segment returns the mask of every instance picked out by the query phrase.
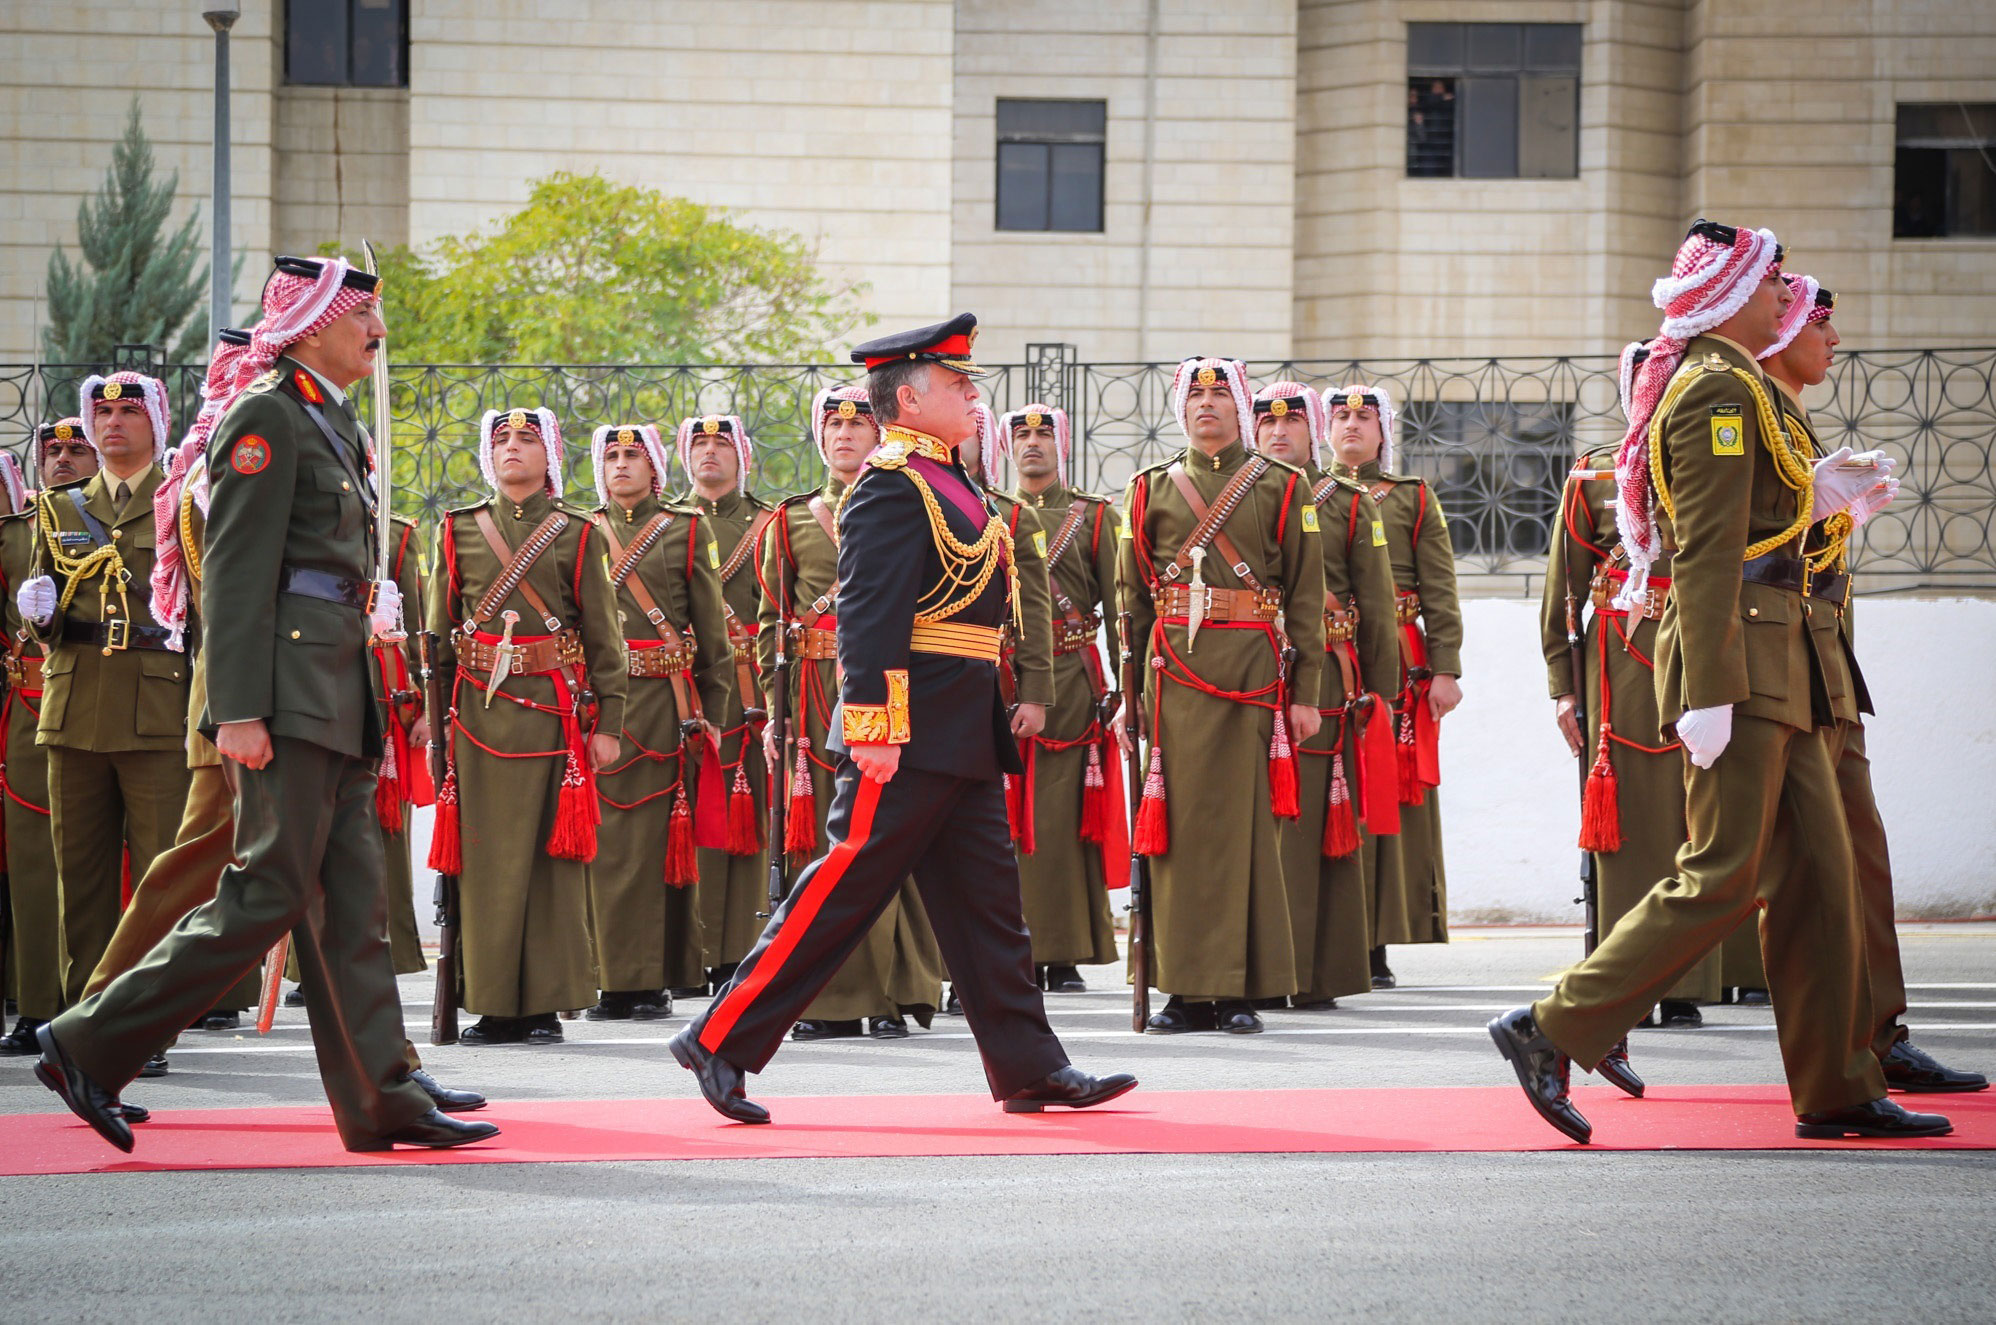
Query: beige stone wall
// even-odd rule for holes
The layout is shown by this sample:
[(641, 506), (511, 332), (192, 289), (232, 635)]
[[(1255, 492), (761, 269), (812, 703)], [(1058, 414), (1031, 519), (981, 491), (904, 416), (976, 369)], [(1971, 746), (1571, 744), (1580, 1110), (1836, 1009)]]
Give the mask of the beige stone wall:
[[(1686, 194), (1695, 208), (1771, 227), (1791, 250), (1790, 269), (1814, 274), (1839, 294), (1836, 324), (1849, 348), (1983, 345), (1996, 335), (1996, 240), (1895, 240), (1891, 237), (1895, 108), (1900, 102), (1996, 101), (1996, 13), (1974, 0), (1817, 0), (1807, 9), (1807, 41), (1791, 44), (1793, 9), (1781, 4), (1725, 5), (1693, 0), (1687, 20)], [(1792, 59), (1769, 60), (1775, 49), (1787, 49)]]
[[(1301, 0), (1299, 18), (1295, 353), (1300, 358), (1528, 355), (1607, 351), (1653, 327), (1646, 294), (1656, 251), (1668, 252), (1677, 220), (1680, 5), (1673, 0), (1521, 0), (1496, 14), (1479, 0)], [(1417, 179), (1405, 176), (1406, 23), (1492, 20), (1583, 24), (1578, 178), (1568, 180)]]
[(939, 319), (948, 313), (950, 289), (951, 87), (954, 5), (948, 0), (739, 0), (720, 5), (691, 0), (421, 0), (412, 11), (408, 236), (418, 246), (486, 224), (525, 200), (528, 180), (558, 170), (590, 171), (736, 209), (751, 223), (789, 228), (811, 240), (830, 274), (871, 285), (864, 302), (886, 325)]
[[(1030, 341), (1065, 341), (1094, 360), (1173, 359), (1196, 352), (1278, 358), (1288, 353), (1290, 308), (1284, 295), (1293, 247), (1295, 5), (1293, 0), (1243, 0), (1220, 6), (1182, 0), (1106, 0), (1078, 5), (1057, 0), (958, 0), (955, 103), (954, 305), (976, 311), (986, 332), (978, 348), (992, 358), (1016, 359)], [(1108, 103), (1102, 234), (999, 232), (995, 224), (995, 101), (1000, 97), (1100, 99)], [(1152, 11), (1156, 11), (1154, 156), (1146, 253), (1144, 184), (1148, 70)]]
[[(0, 6), (0, 362), (27, 362), (34, 354), (49, 257), (58, 243), (76, 261), (76, 215), (80, 200), (100, 187), (133, 95), (137, 95), (160, 172), (180, 172), (173, 225), (200, 203), (204, 244), (211, 182), (213, 37), (193, 5), (137, 3), (132, 0), (10, 0)], [(246, 0), (232, 40), (233, 241), (248, 252), (240, 297), (252, 297), (268, 260), (271, 222), (271, 89), (278, 70), (271, 33), (271, 0)]]
[(279, 163), (273, 201), (273, 247), (280, 252), (310, 254), (334, 240), (355, 251), (364, 237), (383, 247), (407, 242), (409, 211), (409, 92), (405, 89), (284, 86), (275, 95), (275, 148)]

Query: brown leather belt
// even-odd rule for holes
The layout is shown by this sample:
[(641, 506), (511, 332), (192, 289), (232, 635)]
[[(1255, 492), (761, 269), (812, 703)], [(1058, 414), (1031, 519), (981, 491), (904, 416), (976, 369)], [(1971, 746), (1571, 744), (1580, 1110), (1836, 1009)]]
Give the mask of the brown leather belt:
[(1809, 580), (1809, 594), (1812, 598), (1828, 602), (1840, 611), (1847, 606), (1851, 592), (1851, 578), (1848, 573), (1829, 571), (1811, 573)]
[(831, 661), (837, 658), (837, 629), (808, 628), (801, 626), (792, 626), (789, 637), (790, 651), (793, 658), (817, 661)]
[(1415, 623), (1418, 618), (1421, 605), (1421, 601), (1418, 591), (1410, 590), (1396, 591), (1395, 613), (1397, 624), (1406, 625)]
[(629, 675), (634, 678), (664, 678), (689, 672), (693, 661), (693, 649), (683, 645), (681, 647), (627, 648)]
[(1100, 620), (1091, 612), (1075, 622), (1063, 617), (1055, 619), (1052, 624), (1053, 650), (1056, 655), (1072, 654), (1092, 646), (1096, 641)]
[(1803, 559), (1771, 553), (1743, 562), (1741, 572), (1743, 581), (1800, 592), (1804, 590), (1808, 583), (1807, 566)]
[[(1615, 606), (1614, 599), (1627, 579), (1627, 571), (1616, 568), (1604, 566), (1598, 568), (1590, 583), (1590, 599), (1597, 612), (1618, 617), (1633, 615)], [(1670, 578), (1652, 576), (1647, 583), (1644, 597), (1633, 614), (1643, 619), (1660, 620), (1667, 600)]]
[(1347, 609), (1327, 609), (1324, 615), (1326, 646), (1347, 643), (1355, 638), (1358, 623), (1358, 610), (1354, 607)]
[[(584, 662), (584, 652), (578, 630), (567, 629), (547, 638), (513, 645), (508, 675), (532, 675), (552, 673), (566, 666)], [(498, 647), (459, 633), (456, 641), (459, 667), (482, 680), (489, 677), (499, 655)]]
[(5, 654), (4, 669), (7, 682), (16, 689), (39, 691), (43, 688), (43, 657), (38, 654)]
[[(1252, 590), (1205, 587), (1196, 591), (1204, 600), (1203, 621), (1208, 624), (1250, 621), (1270, 624), (1282, 616), (1283, 602), (1280, 591), (1272, 589)], [(1154, 596), (1158, 617), (1185, 619), (1189, 617), (1195, 591), (1190, 585), (1175, 584), (1162, 587)]]

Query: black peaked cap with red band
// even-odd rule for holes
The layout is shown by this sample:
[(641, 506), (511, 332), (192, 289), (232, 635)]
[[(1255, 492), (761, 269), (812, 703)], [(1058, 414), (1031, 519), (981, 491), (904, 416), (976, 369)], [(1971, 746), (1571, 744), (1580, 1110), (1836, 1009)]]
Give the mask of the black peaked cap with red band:
[(973, 378), (987, 375), (971, 358), (971, 348), (976, 337), (977, 320), (974, 314), (962, 313), (948, 321), (875, 339), (858, 346), (851, 351), (851, 359), (870, 370), (898, 362), (932, 362)]

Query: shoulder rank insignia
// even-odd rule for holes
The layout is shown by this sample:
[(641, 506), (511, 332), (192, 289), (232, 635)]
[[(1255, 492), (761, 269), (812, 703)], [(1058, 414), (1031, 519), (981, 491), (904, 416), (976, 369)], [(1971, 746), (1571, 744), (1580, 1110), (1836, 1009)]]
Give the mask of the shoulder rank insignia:
[(867, 457), (867, 465), (880, 469), (902, 469), (906, 467), (908, 453), (904, 445), (896, 439), (884, 442)]
[(1704, 357), (1704, 366), (1708, 371), (1723, 372), (1729, 368), (1725, 357), (1717, 351), (1708, 351)]
[(1737, 404), (1715, 405), (1710, 409), (1710, 433), (1712, 454), (1716, 456), (1743, 456), (1745, 452), (1743, 421), (1743, 407)]
[(306, 369), (295, 369), (293, 375), (293, 386), (304, 399), (314, 405), (323, 404), (324, 396), (316, 381)]
[(282, 375), (280, 370), (273, 367), (257, 377), (244, 389), (247, 394), (260, 394), (268, 392), (281, 380)]

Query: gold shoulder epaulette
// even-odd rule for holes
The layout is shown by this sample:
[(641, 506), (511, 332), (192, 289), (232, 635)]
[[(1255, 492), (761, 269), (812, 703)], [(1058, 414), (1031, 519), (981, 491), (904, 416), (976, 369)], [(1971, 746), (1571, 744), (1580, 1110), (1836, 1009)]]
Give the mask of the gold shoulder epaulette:
[(866, 458), (866, 464), (871, 468), (887, 470), (900, 470), (906, 468), (908, 453), (905, 445), (896, 439), (888, 438)]
[(264, 394), (273, 389), (282, 378), (282, 373), (280, 369), (273, 367), (252, 381), (244, 390), (244, 394)]

